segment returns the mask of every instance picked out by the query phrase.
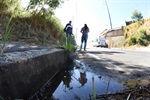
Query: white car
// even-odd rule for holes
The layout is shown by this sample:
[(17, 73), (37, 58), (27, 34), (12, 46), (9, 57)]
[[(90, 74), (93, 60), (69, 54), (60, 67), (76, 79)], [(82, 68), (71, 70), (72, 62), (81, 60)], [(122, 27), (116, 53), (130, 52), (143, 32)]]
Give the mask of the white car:
[(92, 40), (92, 43), (93, 47), (99, 47), (100, 44), (99, 39), (94, 39), (96, 40)]
[(95, 47), (108, 47), (107, 43), (106, 42), (106, 38), (102, 37), (101, 36), (98, 40), (98, 38), (92, 41), (92, 45)]
[(106, 42), (106, 38), (102, 37), (100, 37), (99, 41), (100, 39), (100, 47), (108, 47), (107, 43)]

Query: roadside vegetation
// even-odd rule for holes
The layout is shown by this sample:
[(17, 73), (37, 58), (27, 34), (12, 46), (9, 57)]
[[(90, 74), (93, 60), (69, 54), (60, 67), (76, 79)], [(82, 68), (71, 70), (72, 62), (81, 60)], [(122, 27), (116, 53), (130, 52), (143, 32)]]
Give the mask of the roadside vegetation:
[(125, 48), (127, 46), (135, 46), (133, 45), (140, 46), (149, 46), (150, 44), (150, 28), (149, 26), (150, 18), (146, 19), (143, 19), (143, 17), (141, 13), (135, 10), (134, 12), (133, 10), (133, 13), (131, 17), (133, 19), (133, 23), (129, 25), (124, 27), (125, 34), (124, 32), (124, 34), (126, 39), (124, 43)]
[(150, 35), (146, 30), (146, 28), (142, 27), (138, 28), (135, 32), (136, 33), (131, 33), (127, 31), (128, 29), (129, 26), (126, 27), (127, 29), (125, 29), (125, 34), (126, 38), (125, 42), (125, 46), (130, 46), (134, 45), (141, 46), (148, 46), (150, 43)]
[[(35, 44), (50, 47), (55, 47), (57, 46), (64, 47), (65, 43), (66, 43), (65, 34), (63, 30), (64, 27), (63, 26), (59, 19), (55, 16), (54, 11), (55, 9), (61, 5), (64, 1), (65, 0), (30, 0), (30, 1), (29, 5), (25, 8), (24, 9), (21, 5), (21, 0), (1, 0), (0, 3), (0, 40), (1, 42), (2, 40), (4, 45), (7, 41), (24, 42), (23, 43)], [(10, 29), (7, 30), (7, 26), (12, 25), (13, 25), (13, 29), (11, 32), (7, 31), (12, 29)], [(0, 47), (0, 51), (1, 51), (5, 50), (3, 48), (5, 47)], [(8, 25), (8, 22), (11, 18), (11, 23), (10, 21)], [(9, 34), (9, 35), (6, 34), (10, 33)], [(7, 35), (7, 40), (6, 38)]]
[(0, 44), (0, 55), (2, 55), (5, 48), (6, 41), (8, 41), (8, 39), (12, 32), (13, 28), (13, 24), (11, 25), (10, 25), (12, 18), (13, 17), (11, 17), (8, 22), (6, 26), (6, 30), (4, 35), (2, 39), (3, 42), (1, 46)]

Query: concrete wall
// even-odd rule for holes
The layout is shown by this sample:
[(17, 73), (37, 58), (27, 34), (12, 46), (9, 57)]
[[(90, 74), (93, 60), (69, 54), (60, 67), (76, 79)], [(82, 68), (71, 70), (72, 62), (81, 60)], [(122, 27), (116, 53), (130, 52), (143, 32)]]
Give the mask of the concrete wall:
[(122, 29), (113, 29), (115, 30), (108, 31), (106, 36), (109, 37), (122, 36), (124, 35), (124, 30)]
[(108, 41), (106, 41), (108, 45), (108, 47), (116, 47), (114, 48), (118, 47), (121, 47), (123, 44), (125, 40), (124, 34), (124, 30), (120, 29), (114, 29), (116, 30), (108, 31), (106, 34), (106, 40)]
[(108, 47), (113, 48), (118, 48), (122, 47), (125, 40), (125, 37), (123, 36), (116, 36), (114, 37), (109, 37), (105, 38), (108, 40), (106, 42), (108, 43)]
[[(11, 99), (22, 98), (25, 100), (26, 100), (37, 91), (50, 79), (59, 71), (64, 68), (65, 68), (66, 59), (66, 55), (64, 50), (62, 49), (49, 49), (51, 50), (46, 50), (42, 53), (36, 56), (28, 58), (24, 60), (20, 60), (16, 61), (10, 63), (0, 64), (0, 96), (6, 99), (8, 99), (8, 97), (11, 97)], [(13, 54), (15, 54), (14, 51)], [(36, 51), (31, 51), (34, 52)]]

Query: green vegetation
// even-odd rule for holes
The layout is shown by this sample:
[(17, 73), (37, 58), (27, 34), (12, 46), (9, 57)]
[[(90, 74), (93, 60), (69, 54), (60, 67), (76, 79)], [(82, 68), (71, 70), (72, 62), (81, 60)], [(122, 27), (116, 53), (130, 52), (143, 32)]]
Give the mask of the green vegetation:
[(93, 91), (92, 96), (92, 100), (96, 100), (96, 92), (94, 82), (94, 76), (92, 76), (92, 93)]
[(5, 99), (0, 96), (0, 100), (5, 100)]
[(150, 43), (150, 35), (147, 34), (146, 29), (141, 27), (141, 28), (138, 29), (135, 34), (133, 34), (126, 39), (125, 44), (126, 45), (130, 46), (133, 45), (146, 46), (148, 46)]
[(134, 10), (132, 13), (132, 16), (131, 17), (133, 20), (135, 22), (143, 20), (143, 18), (142, 13), (137, 11), (138, 10)]
[(53, 10), (57, 8), (62, 2), (63, 4), (63, 1), (61, 0), (30, 0), (29, 7), (28, 5), (28, 10), (33, 10), (34, 14), (40, 14), (38, 13), (42, 14), (46, 13), (53, 14), (54, 13)]
[[(30, 2), (27, 8), (23, 8), (19, 5), (21, 5), (21, 0), (1, 0), (0, 3), (0, 25), (1, 23), (0, 32), (0, 39), (2, 42), (4, 37), (5, 38), (4, 41), (12, 41), (23, 42), (32, 44), (36, 44), (46, 46), (60, 46), (65, 47), (66, 50), (70, 52), (75, 48), (72, 43), (67, 42), (67, 45), (66, 43), (65, 34), (63, 30), (63, 26), (60, 21), (54, 14), (54, 10), (62, 3), (63, 3), (63, 0), (30, 0)], [(9, 22), (8, 21), (12, 15), (13, 13), (13, 18), (11, 18), (11, 22), (8, 25), (8, 26), (13, 24), (13, 31), (10, 30), (12, 30), (10, 26), (8, 30), (9, 31), (5, 31), (6, 27), (5, 22)], [(7, 34), (9, 35), (5, 35), (5, 33)]]
[(126, 38), (130, 36), (135, 33), (136, 33), (136, 29), (137, 31), (139, 27), (140, 28), (143, 24), (143, 21), (140, 21), (133, 23), (130, 25), (124, 27), (125, 32), (124, 33)]
[(76, 42), (75, 44), (75, 39), (74, 35), (72, 35), (70, 40), (69, 42), (66, 37), (66, 40), (66, 41), (63, 47), (64, 47), (64, 48), (67, 52), (72, 53), (76, 51), (77, 47)]
[(11, 22), (13, 17), (11, 15), (11, 17), (8, 22), (6, 26), (6, 28), (4, 36), (3, 35), (2, 40), (3, 44), (1, 45), (0, 46), (0, 55), (2, 55), (5, 48), (6, 41), (7, 41), (9, 37), (12, 33), (13, 27), (13, 23), (11, 26)]
[(140, 11), (139, 13), (136, 9), (135, 11), (133, 11), (132, 15), (133, 23), (127, 26), (123, 27), (124, 31), (125, 39), (126, 39), (124, 43), (124, 46), (131, 46), (135, 45), (140, 46), (148, 46), (150, 43), (150, 30), (149, 26), (150, 18), (144, 19), (143, 21), (143, 17)]
[(1, 0), (0, 3), (0, 13), (4, 13), (2, 14), (10, 12), (9, 13), (15, 12), (13, 11), (15, 10), (19, 10), (21, 8), (20, 3), (21, 5), (21, 0)]

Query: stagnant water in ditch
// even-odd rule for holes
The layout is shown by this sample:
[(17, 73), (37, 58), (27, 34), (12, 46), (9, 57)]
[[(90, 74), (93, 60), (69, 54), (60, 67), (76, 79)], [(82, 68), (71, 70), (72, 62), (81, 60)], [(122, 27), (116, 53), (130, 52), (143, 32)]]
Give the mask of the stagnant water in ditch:
[(119, 92), (123, 91), (126, 87), (121, 82), (114, 79), (110, 77), (96, 74), (87, 70), (87, 65), (82, 62), (76, 60), (74, 64), (73, 65), (68, 67), (69, 68), (68, 70), (64, 70), (59, 73), (51, 80), (42, 87), (35, 95), (30, 98), (32, 100), (39, 99), (46, 100), (44, 99), (51, 100), (90, 100), (93, 94), (94, 93), (98, 95), (100, 94), (113, 93)]

